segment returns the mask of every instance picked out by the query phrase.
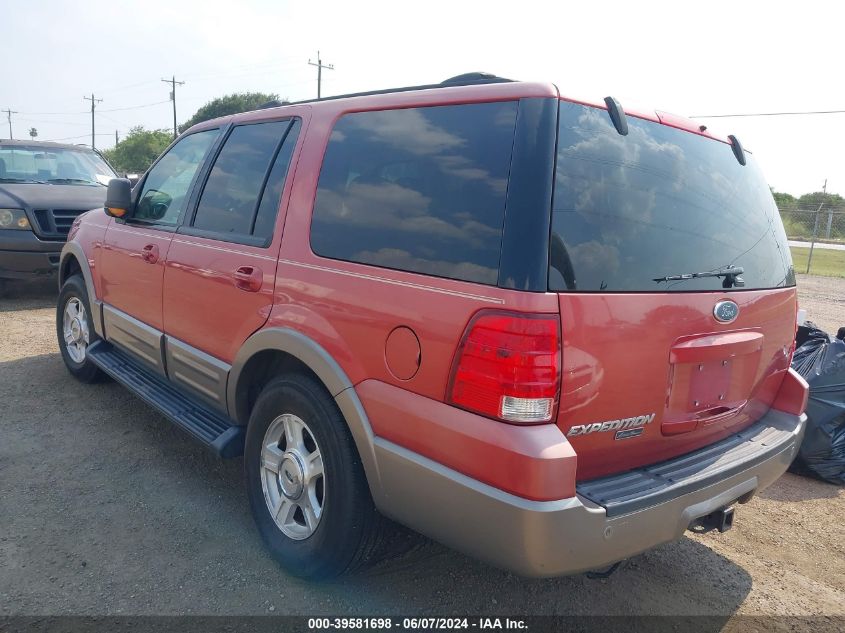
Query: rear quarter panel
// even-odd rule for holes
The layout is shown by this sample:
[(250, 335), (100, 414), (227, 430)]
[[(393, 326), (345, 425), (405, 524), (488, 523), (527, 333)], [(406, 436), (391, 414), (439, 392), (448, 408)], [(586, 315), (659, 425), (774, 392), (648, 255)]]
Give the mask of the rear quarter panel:
[[(493, 308), (552, 313), (558, 313), (557, 295), (550, 293), (526, 293), (318, 257), (311, 251), (309, 236), (311, 217), (323, 155), (334, 123), (342, 114), (363, 109), (357, 99), (321, 103), (315, 108), (299, 164), (288, 210), (277, 275), (274, 308), (265, 327), (292, 327), (310, 336), (328, 350), (355, 385), (370, 377), (439, 401), (444, 399), (454, 352), (469, 320), (480, 309)], [(411, 327), (420, 342), (421, 358), (419, 370), (413, 378), (403, 381), (392, 374), (385, 364), (385, 341), (397, 326)], [(407, 107), (478, 101), (467, 97), (466, 91), (455, 90), (451, 97), (444, 97), (441, 90), (434, 99), (430, 91), (392, 95), (391, 107)], [(517, 92), (514, 84), (504, 84), (482, 100), (502, 100), (524, 96), (550, 96), (550, 86), (532, 85)], [(367, 109), (387, 108), (369, 100)]]

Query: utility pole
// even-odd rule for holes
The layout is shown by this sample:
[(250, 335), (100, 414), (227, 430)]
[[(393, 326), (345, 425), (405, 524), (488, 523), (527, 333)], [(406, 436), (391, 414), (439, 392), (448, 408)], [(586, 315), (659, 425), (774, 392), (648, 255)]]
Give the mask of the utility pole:
[(119, 142), (118, 130), (116, 128), (115, 133), (115, 144), (116, 146)]
[(12, 111), (11, 109), (7, 108), (8, 109), (1, 111), (6, 113), (8, 121), (9, 129), (9, 136), (10, 140), (13, 139), (12, 122), (11, 115), (19, 113), (16, 111)]
[(317, 76), (317, 85), (318, 83), (317, 98), (320, 99), (321, 97), (321, 72), (323, 68), (330, 70), (334, 70), (334, 66), (331, 64), (322, 64), (319, 49), (317, 55), (317, 63), (312, 62), (309, 57), (308, 64), (314, 66), (318, 67)]
[[(829, 206), (828, 215), (828, 219), (826, 233), (826, 238), (829, 239), (831, 238), (832, 225), (834, 208)], [(826, 193), (827, 179), (825, 179), (823, 190), (824, 198), (826, 201)]]
[(173, 104), (173, 133), (174, 139), (178, 136), (177, 125), (176, 102), (176, 85), (184, 85), (185, 81), (175, 81), (175, 75), (168, 79), (161, 79), (162, 82), (171, 84), (170, 98)]
[(102, 102), (102, 99), (95, 99), (94, 93), (92, 93), (90, 98), (88, 97), (83, 97), (84, 100), (91, 100), (91, 145), (92, 149), (95, 149), (95, 111), (96, 103)]
[(816, 212), (813, 233), (811, 240), (810, 251), (809, 249), (806, 274), (810, 274), (811, 264), (814, 250), (815, 242), (818, 236), (819, 220), (819, 216), (822, 208), (826, 200), (826, 191), (827, 179), (825, 179), (823, 190), (823, 198)]

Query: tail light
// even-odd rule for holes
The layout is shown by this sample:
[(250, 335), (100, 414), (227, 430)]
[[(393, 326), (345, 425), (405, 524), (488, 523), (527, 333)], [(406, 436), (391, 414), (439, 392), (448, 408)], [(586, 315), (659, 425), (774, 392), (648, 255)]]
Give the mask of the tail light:
[(511, 313), (495, 311), (481, 311), (469, 322), (455, 357), (447, 397), (450, 403), (485, 416), (509, 422), (527, 424), (549, 422), (555, 417), (560, 389), (560, 323), (557, 315)]

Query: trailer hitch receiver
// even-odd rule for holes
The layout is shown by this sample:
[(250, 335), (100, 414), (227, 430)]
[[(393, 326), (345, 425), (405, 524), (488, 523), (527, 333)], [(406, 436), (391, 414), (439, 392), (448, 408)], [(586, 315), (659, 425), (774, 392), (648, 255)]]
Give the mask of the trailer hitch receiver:
[(734, 517), (734, 506), (722, 508), (702, 517), (697, 518), (690, 524), (689, 529), (694, 532), (699, 533), (706, 533), (715, 530), (723, 533), (731, 529)]

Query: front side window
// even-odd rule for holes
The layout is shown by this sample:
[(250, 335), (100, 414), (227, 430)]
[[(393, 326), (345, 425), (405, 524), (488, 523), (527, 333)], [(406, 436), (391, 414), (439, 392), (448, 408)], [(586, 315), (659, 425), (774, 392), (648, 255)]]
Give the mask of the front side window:
[(508, 178), (518, 102), (501, 102), (354, 113), (340, 117), (331, 135), (320, 174), (311, 227), (311, 246), (315, 253), (325, 257), (492, 285), (497, 283)]
[(795, 285), (792, 262), (783, 226), (769, 188), (750, 152), (745, 167), (738, 163), (728, 144), (655, 122), (628, 115), (629, 135), (619, 136), (605, 110), (561, 101), (552, 223), (549, 284), (551, 290), (574, 290), (586, 292), (646, 292), (723, 290), (724, 277), (676, 278), (693, 273), (715, 273), (729, 266), (744, 268), (744, 286), (727, 285), (739, 289), (762, 289)]
[(219, 132), (216, 128), (195, 133), (181, 139), (152, 167), (144, 179), (142, 191), (132, 219), (168, 225), (175, 225), (186, 204), (190, 187), (196, 173)]
[[(226, 140), (211, 170), (200, 198), (193, 223), (195, 229), (228, 236), (252, 236), (257, 225), (259, 232), (256, 237), (267, 238), (272, 234), (272, 228), (279, 202), (279, 194), (284, 183), (295, 135), (291, 135), (290, 144), (286, 139), (286, 134), (291, 124), (290, 120), (236, 126)], [(265, 182), (268, 189), (261, 222), (257, 224)], [(282, 151), (282, 141), (289, 151)]]

